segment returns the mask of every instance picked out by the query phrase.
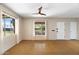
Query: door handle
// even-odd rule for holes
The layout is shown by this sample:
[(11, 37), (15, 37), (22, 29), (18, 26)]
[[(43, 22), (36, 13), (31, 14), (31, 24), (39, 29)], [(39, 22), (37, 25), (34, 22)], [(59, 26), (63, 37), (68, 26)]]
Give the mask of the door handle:
[(54, 31), (56, 30), (51, 30)]
[(56, 28), (56, 32), (58, 32), (58, 28)]

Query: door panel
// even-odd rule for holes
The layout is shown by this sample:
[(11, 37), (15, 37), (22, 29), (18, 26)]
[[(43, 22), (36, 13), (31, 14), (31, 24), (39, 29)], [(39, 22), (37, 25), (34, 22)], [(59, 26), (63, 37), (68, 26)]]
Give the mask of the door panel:
[(70, 22), (70, 39), (77, 39), (77, 22)]
[(52, 22), (51, 20), (47, 22), (49, 23), (47, 25), (48, 31), (47, 29), (48, 33), (47, 31), (48, 36), (48, 39), (51, 40), (56, 40), (56, 22)]
[(57, 22), (57, 39), (64, 39), (64, 22)]

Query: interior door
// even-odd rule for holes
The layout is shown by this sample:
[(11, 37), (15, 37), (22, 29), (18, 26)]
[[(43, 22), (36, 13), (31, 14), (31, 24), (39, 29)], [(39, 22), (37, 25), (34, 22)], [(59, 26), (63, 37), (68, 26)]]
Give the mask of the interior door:
[(64, 39), (64, 22), (57, 22), (57, 30), (56, 28), (57, 34), (57, 39)]
[(70, 39), (77, 39), (77, 22), (70, 22)]
[(47, 26), (48, 30), (47, 28), (48, 33), (47, 31), (48, 37), (48, 39), (51, 40), (56, 40), (56, 22), (54, 22), (51, 20), (47, 22), (49, 23), (47, 25), (48, 27)]

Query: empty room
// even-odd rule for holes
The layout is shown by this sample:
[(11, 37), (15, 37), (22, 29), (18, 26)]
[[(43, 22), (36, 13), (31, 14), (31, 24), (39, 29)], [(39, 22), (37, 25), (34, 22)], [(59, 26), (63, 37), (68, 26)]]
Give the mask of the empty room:
[(0, 54), (3, 55), (79, 55), (79, 3), (0, 3)]

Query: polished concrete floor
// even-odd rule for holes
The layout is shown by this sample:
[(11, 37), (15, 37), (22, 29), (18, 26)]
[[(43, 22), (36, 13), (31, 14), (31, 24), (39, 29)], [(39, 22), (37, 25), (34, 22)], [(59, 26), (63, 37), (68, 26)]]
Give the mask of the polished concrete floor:
[(13, 47), (4, 53), (4, 55), (79, 55), (79, 41), (77, 40), (45, 40), (47, 41), (43, 40), (34, 40), (36, 41), (31, 40), (27, 40), (25, 41), (26, 40), (22, 41), (18, 44)]

